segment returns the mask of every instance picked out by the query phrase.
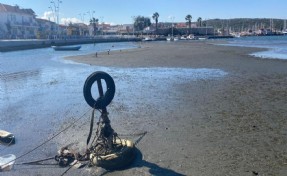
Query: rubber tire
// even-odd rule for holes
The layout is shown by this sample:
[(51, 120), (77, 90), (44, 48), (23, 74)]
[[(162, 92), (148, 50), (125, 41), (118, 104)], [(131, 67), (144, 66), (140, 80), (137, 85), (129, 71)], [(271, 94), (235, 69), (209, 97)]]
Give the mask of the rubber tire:
[[(88, 105), (96, 109), (103, 109), (110, 104), (114, 97), (115, 93), (115, 84), (113, 79), (110, 75), (105, 72), (101, 71), (99, 71), (92, 73), (86, 80), (83, 89), (83, 91), (84, 97)], [(96, 100), (92, 97), (92, 95), (91, 90), (93, 83), (100, 79), (104, 79), (106, 83), (107, 89), (107, 91), (105, 92), (103, 97)]]

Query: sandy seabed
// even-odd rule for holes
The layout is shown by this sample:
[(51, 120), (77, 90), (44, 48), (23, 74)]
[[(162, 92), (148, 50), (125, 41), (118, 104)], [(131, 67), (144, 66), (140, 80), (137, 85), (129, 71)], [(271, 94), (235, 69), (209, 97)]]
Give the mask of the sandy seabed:
[[(137, 146), (139, 155), (132, 166), (124, 170), (108, 172), (100, 168), (93, 168), (78, 170), (72, 170), (66, 175), (190, 175), (194, 176), (227, 175), (245, 176), (260, 175), (286, 175), (287, 171), (287, 67), (287, 61), (274, 59), (262, 59), (247, 55), (264, 49), (212, 45), (208, 42), (190, 41), (169, 43), (161, 42), (141, 43), (139, 48), (130, 50), (112, 51), (108, 54), (102, 53), (80, 56), (65, 58), (78, 62), (117, 69), (144, 69), (148, 73), (150, 69), (166, 69), (166, 74), (171, 69), (215, 69), (227, 73), (217, 78), (209, 79), (189, 79), (190, 73), (185, 77), (171, 78), (156, 76), (153, 83), (144, 80), (136, 81), (128, 77), (119, 78), (115, 77), (116, 81), (126, 81), (125, 90), (117, 89), (114, 101), (108, 108), (113, 128), (119, 133), (131, 133), (147, 131), (146, 135)], [(90, 124), (85, 124), (73, 132), (68, 132), (75, 140), (84, 141), (82, 136), (86, 135)], [(50, 173), (45, 169), (41, 174)], [(59, 146), (68, 142), (62, 141)]]

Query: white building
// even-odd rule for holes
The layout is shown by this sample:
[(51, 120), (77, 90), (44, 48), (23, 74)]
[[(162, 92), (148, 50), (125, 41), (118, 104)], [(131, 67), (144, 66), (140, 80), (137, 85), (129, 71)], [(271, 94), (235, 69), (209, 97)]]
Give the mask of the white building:
[(18, 7), (20, 6), (13, 6), (7, 5), (0, 3), (0, 38), (7, 38), (11, 39), (22, 38), (35, 38), (38, 27), (36, 20), (36, 16), (34, 11), (31, 9), (22, 9)]

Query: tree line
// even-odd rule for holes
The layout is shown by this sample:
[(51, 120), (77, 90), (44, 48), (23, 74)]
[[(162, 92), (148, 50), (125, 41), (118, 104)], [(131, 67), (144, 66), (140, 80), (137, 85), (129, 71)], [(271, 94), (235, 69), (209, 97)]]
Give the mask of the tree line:
[[(134, 27), (137, 31), (141, 31), (145, 28), (150, 26), (151, 24), (151, 19), (148, 17), (140, 16), (139, 14), (134, 20)], [(156, 12), (152, 15), (152, 17), (155, 22), (155, 32), (157, 35), (158, 28), (158, 24), (159, 14), (160, 13)], [(189, 28), (189, 34), (190, 32), (192, 20), (192, 16), (189, 14), (185, 16), (186, 24), (187, 24)], [(200, 16), (197, 20), (198, 26), (202, 26), (202, 19)]]
[[(214, 28), (215, 29), (225, 29), (230, 30), (236, 32), (248, 31), (252, 31), (262, 29), (269, 29), (277, 31), (282, 31), (285, 27), (286, 29), (286, 24), (285, 19), (278, 19), (256, 18), (246, 18), (224, 19), (214, 19), (204, 20), (200, 17), (194, 22), (193, 23), (192, 21), (192, 16), (188, 13), (185, 18), (186, 23), (188, 27), (188, 32), (190, 35), (191, 29), (192, 22), (193, 24), (194, 23), (199, 27), (205, 27), (210, 26)], [(151, 26), (151, 19), (148, 17), (146, 17), (139, 15), (134, 18), (134, 23), (133, 23), (135, 31), (141, 31), (145, 28)], [(153, 13), (152, 18), (154, 20), (155, 24), (155, 34), (159, 33), (158, 32), (158, 28), (159, 18), (160, 16), (158, 12), (154, 12), (156, 13)], [(98, 19), (94, 18), (90, 20), (90, 24), (92, 25), (94, 29), (94, 34), (96, 30), (97, 32)]]

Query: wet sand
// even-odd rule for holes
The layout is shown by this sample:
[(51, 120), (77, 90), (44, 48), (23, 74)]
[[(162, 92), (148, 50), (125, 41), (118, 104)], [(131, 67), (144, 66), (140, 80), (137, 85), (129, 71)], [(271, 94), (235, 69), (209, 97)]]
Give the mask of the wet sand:
[[(169, 81), (168, 77), (149, 75), (154, 78), (154, 83), (147, 81), (143, 78), (135, 81), (129, 77), (114, 77), (116, 85), (125, 82), (124, 86), (117, 87), (115, 98), (108, 108), (113, 128), (120, 134), (127, 134), (147, 131), (147, 133), (137, 146), (139, 150), (137, 160), (127, 169), (119, 171), (107, 172), (103, 169), (94, 167), (88, 169), (70, 170), (66, 175), (189, 175), (195, 176), (210, 175), (285, 175), (287, 171), (287, 106), (287, 61), (282, 60), (257, 58), (247, 55), (256, 51), (262, 51), (262, 49), (237, 47), (218, 46), (203, 42), (195, 42), (177, 42), (171, 43), (159, 42), (143, 43), (140, 48), (120, 51), (111, 51), (109, 55), (105, 53), (99, 53), (97, 58), (95, 54), (66, 58), (74, 61), (88, 64), (92, 66), (104, 66), (113, 69), (139, 69), (146, 68), (147, 75), (149, 69), (199, 69), (204, 68), (221, 70), (227, 73), (225, 76), (211, 79), (189, 79), (190, 75), (185, 78), (180, 76), (178, 81)], [(55, 142), (58, 147), (75, 141), (83, 150), (89, 127), (89, 121), (86, 122), (80, 122), (70, 130), (66, 131), (62, 136), (70, 136)], [(62, 174), (65, 169), (45, 169), (26, 171), (27, 175), (38, 175)], [(135, 140), (137, 138), (132, 136), (127, 138)], [(64, 127), (70, 122), (59, 125)], [(86, 120), (91, 116), (88, 112)]]
[[(128, 91), (140, 91), (132, 89), (134, 83), (130, 81), (129, 90), (120, 90), (122, 101), (112, 105), (109, 109), (113, 109), (110, 116), (116, 116), (112, 121), (112, 125), (121, 132), (149, 131), (138, 146), (142, 156), (142, 160), (138, 160), (132, 167), (126, 170), (108, 173), (107, 175), (207, 175), (285, 175), (287, 171), (287, 118), (287, 90), (287, 61), (283, 60), (257, 58), (247, 55), (263, 49), (223, 46), (217, 46), (203, 42), (178, 42), (176, 43), (143, 43), (139, 49), (120, 51), (116, 51), (109, 53), (99, 53), (97, 58), (93, 55), (69, 58), (73, 61), (110, 67), (136, 67), (201, 68), (210, 68), (221, 69), (229, 74), (223, 78), (210, 80), (201, 80), (181, 82), (172, 86), (165, 92), (156, 91), (160, 85), (150, 86), (150, 91), (142, 92), (142, 99), (133, 100), (135, 104), (126, 108), (124, 94)], [(156, 104), (155, 99), (163, 99), (168, 103)], [(144, 99), (148, 94), (153, 94), (154, 99)]]

